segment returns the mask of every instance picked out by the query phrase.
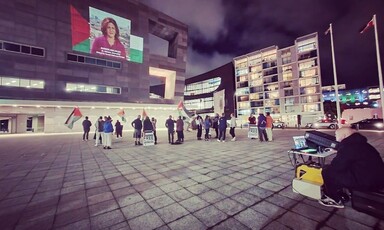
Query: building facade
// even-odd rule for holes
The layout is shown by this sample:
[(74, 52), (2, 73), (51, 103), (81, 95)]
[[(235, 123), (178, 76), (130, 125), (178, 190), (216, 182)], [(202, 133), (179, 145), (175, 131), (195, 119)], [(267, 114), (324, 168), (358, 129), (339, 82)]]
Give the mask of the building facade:
[[(7, 123), (11, 133), (29, 132), (27, 123), (35, 122), (34, 127), (43, 132), (64, 132), (69, 130), (62, 124), (75, 106), (79, 106), (83, 114), (94, 120), (101, 115), (115, 116), (118, 110), (125, 109), (125, 113), (132, 117), (137, 116), (139, 110), (146, 109), (152, 115), (157, 115), (157, 111), (164, 110), (174, 111), (178, 102), (183, 99), (185, 81), (188, 32), (186, 25), (135, 0), (118, 0), (114, 1), (90, 0), (77, 1), (71, 0), (45, 0), (37, 1), (22, 0), (18, 1), (2, 1), (0, 9), (0, 85), (0, 120)], [(153, 35), (167, 42), (169, 53), (165, 56), (151, 54), (149, 47), (149, 35)], [(165, 87), (163, 98), (150, 98), (150, 81), (152, 77), (164, 79)], [(81, 125), (73, 129), (80, 131)]]
[(225, 113), (228, 118), (234, 111), (234, 84), (233, 80), (234, 72), (233, 64), (231, 62), (222, 66), (203, 74), (185, 80), (184, 99), (184, 104), (187, 109), (195, 112), (198, 114), (209, 114), (218, 113), (220, 114)]
[(256, 114), (270, 112), (274, 119), (284, 121), (289, 126), (297, 126), (299, 122), (302, 124), (310, 123), (324, 115), (322, 101), (320, 64), (318, 40), (317, 33), (307, 35), (297, 38), (293, 46), (280, 49), (276, 46), (269, 47), (259, 50), (234, 58), (233, 62), (235, 70), (235, 79), (237, 116), (242, 122), (246, 123), (249, 116), (252, 113)]

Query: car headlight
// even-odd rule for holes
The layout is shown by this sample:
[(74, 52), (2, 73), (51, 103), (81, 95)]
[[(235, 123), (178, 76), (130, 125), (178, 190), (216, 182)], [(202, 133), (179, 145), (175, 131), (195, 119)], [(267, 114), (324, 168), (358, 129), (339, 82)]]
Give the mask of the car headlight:
[(383, 128), (384, 127), (383, 123), (376, 123), (375, 126), (377, 128)]

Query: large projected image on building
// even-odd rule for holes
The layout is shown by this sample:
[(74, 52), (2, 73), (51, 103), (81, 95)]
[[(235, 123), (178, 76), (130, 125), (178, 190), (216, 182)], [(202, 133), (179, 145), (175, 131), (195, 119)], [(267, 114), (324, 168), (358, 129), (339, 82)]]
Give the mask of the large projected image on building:
[(102, 11), (92, 7), (89, 7), (89, 23), (72, 5), (71, 8), (72, 48), (77, 51), (108, 57), (127, 60), (129, 61), (141, 63), (143, 62), (143, 38), (131, 35), (131, 21), (127, 19)]
[(97, 54), (120, 58), (127, 59), (129, 56), (131, 21), (111, 14), (105, 12), (91, 7), (89, 8), (90, 24), (90, 32), (91, 52), (93, 54)]

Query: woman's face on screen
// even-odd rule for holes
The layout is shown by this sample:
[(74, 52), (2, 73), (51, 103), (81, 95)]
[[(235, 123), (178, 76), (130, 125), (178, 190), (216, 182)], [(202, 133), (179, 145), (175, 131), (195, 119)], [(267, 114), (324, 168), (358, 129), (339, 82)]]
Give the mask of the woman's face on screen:
[(111, 38), (115, 38), (116, 32), (116, 28), (114, 24), (110, 22), (109, 22), (107, 26), (107, 36)]

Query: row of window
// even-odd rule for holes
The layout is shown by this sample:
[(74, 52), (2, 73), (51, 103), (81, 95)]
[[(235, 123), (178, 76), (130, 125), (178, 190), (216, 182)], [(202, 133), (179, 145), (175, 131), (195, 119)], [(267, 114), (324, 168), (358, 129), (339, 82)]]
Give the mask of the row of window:
[[(30, 55), (42, 57), (46, 56), (45, 55), (45, 49), (41, 47), (31, 46), (28, 45), (11, 42), (5, 41), (0, 40), (0, 50)], [(119, 69), (121, 68), (121, 62), (113, 61), (97, 58), (80, 55), (68, 53), (67, 55), (67, 59), (68, 61), (99, 66), (112, 68)]]
[(86, 64), (99, 66), (112, 68), (119, 69), (121, 68), (121, 62), (113, 61), (92, 57), (85, 56), (71, 53), (68, 53), (67, 56), (67, 60), (71, 62), (74, 62)]
[(40, 89), (44, 89), (44, 81), (42, 80), (36, 80), (26, 79), (11, 77), (4, 77), (0, 76), (0, 85), (3, 86), (18, 87), (31, 88)]
[(0, 50), (8, 51), (18, 53), (26, 54), (35, 56), (44, 57), (45, 55), (45, 50), (44, 48), (32, 46), (21, 44), (11, 42), (3, 41), (0, 40)]
[(216, 77), (214, 78), (205, 80), (198, 82), (192, 83), (185, 86), (184, 93), (185, 96), (197, 95), (201, 94), (214, 92), (220, 85), (221, 83), (221, 79), (220, 77)]
[[(67, 83), (66, 86), (66, 90), (69, 91), (85, 92), (90, 93), (98, 93), (117, 94), (121, 94), (121, 88), (117, 87), (105, 86), (97, 85), (81, 84), (71, 83)], [(27, 79), (12, 77), (6, 77), (0, 76), (0, 86), (15, 87), (19, 87), (37, 89), (44, 89), (45, 84), (44, 80), (35, 80)]]
[(96, 93), (116, 94), (121, 94), (121, 88), (117, 87), (107, 86), (100, 85), (96, 85), (77, 83), (67, 83), (66, 86), (66, 90), (70, 92), (77, 92)]
[(213, 97), (209, 97), (205, 98), (189, 100), (184, 101), (184, 106), (185, 104), (186, 109), (191, 110), (197, 109), (199, 110), (204, 109), (208, 109), (213, 108), (214, 104), (213, 99)]

